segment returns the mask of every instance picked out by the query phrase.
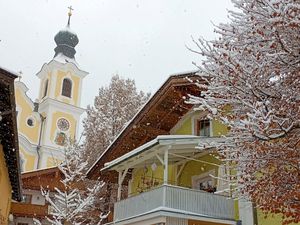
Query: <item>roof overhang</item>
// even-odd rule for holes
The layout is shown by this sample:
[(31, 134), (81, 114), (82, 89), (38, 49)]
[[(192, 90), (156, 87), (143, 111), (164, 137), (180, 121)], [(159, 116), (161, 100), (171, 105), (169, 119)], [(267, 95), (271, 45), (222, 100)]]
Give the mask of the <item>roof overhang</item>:
[[(131, 168), (139, 168), (150, 165), (162, 163), (163, 156), (166, 150), (168, 151), (168, 160), (170, 164), (182, 164), (187, 161), (193, 158), (202, 156), (211, 153), (215, 152), (215, 148), (220, 145), (225, 144), (228, 139), (224, 138), (216, 137), (202, 137), (190, 135), (163, 135), (157, 137), (151, 141), (110, 162), (104, 164), (104, 168), (100, 171), (109, 170), (122, 171)], [(210, 161), (206, 163), (211, 164)]]
[(17, 127), (16, 116), (16, 110), (14, 84), (14, 79), (18, 77), (16, 74), (0, 67), (0, 96), (1, 94), (0, 103), (0, 113), (1, 117), (0, 126), (0, 138), (4, 153), (6, 164), (8, 168), (9, 174), (9, 178), (11, 183), (12, 189), (12, 197), (14, 200), (21, 201), (21, 187), (20, 176), (19, 153), (19, 148)]
[(107, 176), (99, 171), (103, 168), (105, 163), (113, 160), (152, 140), (160, 135), (166, 135), (170, 134), (170, 130), (174, 127), (181, 118), (192, 109), (193, 105), (186, 103), (186, 98), (189, 94), (196, 95), (200, 95), (201, 89), (191, 81), (206, 83), (196, 71), (195, 72), (183, 73), (170, 76), (158, 90), (140, 110), (120, 133), (106, 150), (102, 154), (90, 169), (87, 174), (89, 178), (96, 179), (100, 176), (103, 178)]
[(61, 190), (65, 188), (62, 183), (61, 181), (63, 178), (63, 174), (56, 165), (52, 167), (41, 169), (30, 171), (25, 172), (21, 174), (23, 190), (40, 190), (41, 188), (42, 187), (48, 190), (53, 191), (57, 188)]

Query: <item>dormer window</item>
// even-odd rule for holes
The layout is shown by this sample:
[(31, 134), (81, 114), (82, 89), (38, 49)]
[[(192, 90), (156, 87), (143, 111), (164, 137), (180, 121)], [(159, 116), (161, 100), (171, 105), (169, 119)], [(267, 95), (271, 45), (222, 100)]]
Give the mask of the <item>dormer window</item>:
[(196, 132), (195, 132), (197, 136), (209, 137), (210, 135), (211, 126), (210, 125), (210, 120), (208, 119), (199, 119), (197, 120), (196, 121)]
[(63, 80), (62, 91), (62, 95), (67, 97), (71, 98), (72, 86), (72, 81), (70, 79), (66, 78)]
[(44, 89), (43, 98), (47, 95), (48, 87), (48, 78), (45, 82)]

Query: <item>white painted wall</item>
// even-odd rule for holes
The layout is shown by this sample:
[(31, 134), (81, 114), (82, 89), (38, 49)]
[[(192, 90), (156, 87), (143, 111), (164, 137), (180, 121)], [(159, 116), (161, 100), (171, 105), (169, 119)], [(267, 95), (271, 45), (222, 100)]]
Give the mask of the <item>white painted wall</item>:
[(254, 217), (253, 206), (251, 202), (244, 200), (240, 199), (238, 203), (239, 205), (239, 212), (240, 220), (242, 221), (242, 225), (254, 225)]
[(38, 205), (45, 205), (45, 199), (42, 195), (40, 191), (28, 190), (23, 190), (24, 195), (25, 194), (29, 194), (32, 195), (31, 202), (31, 204)]
[(166, 224), (167, 225), (188, 225), (188, 220), (186, 219), (177, 218), (173, 217), (167, 217)]

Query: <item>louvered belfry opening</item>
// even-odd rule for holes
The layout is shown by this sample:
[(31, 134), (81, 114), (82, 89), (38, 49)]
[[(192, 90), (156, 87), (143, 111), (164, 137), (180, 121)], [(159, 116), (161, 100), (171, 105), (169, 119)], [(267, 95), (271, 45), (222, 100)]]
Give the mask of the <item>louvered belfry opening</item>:
[(70, 79), (66, 78), (63, 80), (62, 93), (62, 95), (67, 97), (71, 98), (72, 87), (72, 83)]

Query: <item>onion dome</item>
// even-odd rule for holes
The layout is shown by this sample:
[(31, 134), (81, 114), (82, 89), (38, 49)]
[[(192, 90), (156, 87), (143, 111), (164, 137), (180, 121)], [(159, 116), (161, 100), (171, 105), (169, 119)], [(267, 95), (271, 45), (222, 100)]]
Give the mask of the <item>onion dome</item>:
[(69, 6), (70, 11), (68, 15), (69, 16), (68, 21), (68, 23), (66, 27), (58, 32), (55, 36), (54, 39), (57, 45), (55, 49), (54, 48), (55, 53), (54, 57), (56, 57), (58, 55), (62, 54), (67, 57), (72, 59), (73, 58), (74, 58), (76, 52), (75, 47), (78, 44), (79, 40), (76, 34), (77, 33), (72, 32), (70, 28), (70, 18), (72, 14), (71, 12), (72, 8), (70, 7)]

